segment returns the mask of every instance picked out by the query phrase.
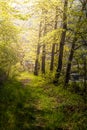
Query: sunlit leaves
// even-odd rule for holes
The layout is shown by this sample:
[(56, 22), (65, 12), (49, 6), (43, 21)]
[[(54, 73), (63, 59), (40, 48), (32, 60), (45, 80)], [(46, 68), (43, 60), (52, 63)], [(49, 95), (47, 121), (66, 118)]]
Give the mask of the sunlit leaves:
[(61, 36), (62, 29), (56, 29), (58, 30), (54, 30), (50, 32), (49, 32), (43, 37), (41, 39), (42, 44), (43, 42), (49, 45), (50, 44), (57, 43), (58, 45), (60, 38), (60, 34)]
[(30, 14), (22, 14), (19, 13), (15, 15), (14, 13), (15, 18), (17, 18), (21, 20), (28, 20), (30, 18)]
[(13, 18), (13, 11), (14, 11), (12, 7), (10, 6), (10, 2), (12, 1), (6, 1), (8, 0), (3, 1), (1, 0), (0, 3), (0, 14), (1, 12), (0, 19), (0, 68), (4, 69), (7, 73), (10, 70), (11, 66), (15, 64), (17, 61), (17, 53), (16, 53), (17, 51), (16, 48), (17, 50), (16, 46), (15, 46), (18, 40), (18, 37), (19, 29), (15, 26)]

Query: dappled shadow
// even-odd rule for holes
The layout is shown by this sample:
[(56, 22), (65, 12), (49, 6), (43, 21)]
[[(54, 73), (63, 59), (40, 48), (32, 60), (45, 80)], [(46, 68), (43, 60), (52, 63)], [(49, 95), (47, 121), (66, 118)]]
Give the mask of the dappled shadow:
[(29, 90), (24, 89), (21, 87), (22, 85), (21, 83), (15, 80), (8, 80), (10, 81), (6, 81), (6, 82), (2, 87), (1, 89), (0, 87), (0, 128), (3, 130), (21, 130), (19, 129), (25, 130), (30, 129), (32, 128), (35, 121), (35, 118), (34, 111), (36, 111), (34, 105), (34, 104), (36, 101), (34, 97), (32, 95), (31, 90), (27, 89)]
[(34, 88), (32, 91), (32, 87), (25, 87), (25, 89), (21, 86), (23, 85), (22, 83), (17, 81), (18, 80), (8, 80), (2, 87), (0, 90), (0, 129), (3, 130), (37, 130), (41, 129), (42, 130), (46, 129), (47, 120), (43, 117), (52, 113), (51, 112), (50, 110), (39, 110), (37, 106), (39, 100), (37, 96), (33, 95)]
[[(22, 79), (19, 81), (14, 79), (14, 80), (9, 79), (9, 80), (5, 82), (5, 83), (0, 89), (0, 129), (3, 130), (69, 130), (70, 127), (74, 128), (72, 130), (75, 128), (73, 125), (77, 122), (77, 126), (80, 120), (83, 123), (76, 127), (81, 128), (79, 127), (84, 128), (83, 124), (84, 122), (84, 126), (86, 121), (87, 123), (87, 118), (86, 120), (87, 115), (84, 115), (87, 107), (86, 106), (85, 108), (83, 103), (83, 107), (79, 107), (77, 103), (77, 105), (73, 105), (75, 104), (69, 101), (71, 100), (69, 95), (69, 99), (68, 103), (64, 101), (67, 99), (67, 94), (65, 99), (65, 92), (63, 95), (62, 90), (63, 92), (62, 88), (60, 89), (59, 90), (60, 94), (56, 93), (57, 91), (57, 89), (51, 86), (47, 86), (41, 87), (37, 85), (35, 80), (35, 84), (32, 80), (28, 79)], [(80, 116), (81, 113), (83, 116), (82, 118), (81, 114)], [(24, 88), (23, 86), (24, 84)]]

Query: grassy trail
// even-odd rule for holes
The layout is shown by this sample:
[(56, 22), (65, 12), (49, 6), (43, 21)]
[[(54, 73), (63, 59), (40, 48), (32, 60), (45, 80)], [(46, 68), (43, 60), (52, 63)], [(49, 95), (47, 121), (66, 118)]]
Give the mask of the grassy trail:
[(56, 87), (52, 84), (47, 83), (44, 78), (38, 77), (36, 77), (30, 74), (26, 73), (23, 73), (19, 76), (18, 76), (16, 80), (11, 80), (6, 82), (4, 86), (5, 87), (0, 88), (1, 89), (0, 94), (0, 130), (83, 130), (81, 129), (87, 130), (87, 125), (85, 125), (87, 121), (86, 109), (86, 105), (84, 104), (83, 100), (80, 95), (75, 94), (67, 90), (65, 90), (60, 86)]

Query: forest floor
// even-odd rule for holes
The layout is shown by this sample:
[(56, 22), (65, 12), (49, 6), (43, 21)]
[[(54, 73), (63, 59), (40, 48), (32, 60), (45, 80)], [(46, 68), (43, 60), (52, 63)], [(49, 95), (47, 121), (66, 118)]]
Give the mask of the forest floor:
[(75, 93), (68, 90), (64, 90), (62, 86), (55, 86), (51, 83), (48, 83), (45, 79), (41, 77), (37, 77), (27, 73), (22, 73), (14, 80), (9, 80), (5, 83), (3, 87), (0, 88), (0, 130), (87, 130), (87, 104), (83, 102), (85, 101), (84, 100), (81, 95)]

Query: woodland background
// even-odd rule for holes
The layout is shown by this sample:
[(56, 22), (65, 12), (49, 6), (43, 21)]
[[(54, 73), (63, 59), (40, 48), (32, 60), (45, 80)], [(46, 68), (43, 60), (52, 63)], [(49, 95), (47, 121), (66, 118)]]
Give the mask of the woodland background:
[(18, 0), (0, 0), (0, 116), (0, 126), (1, 130), (58, 130), (87, 130), (87, 0)]

